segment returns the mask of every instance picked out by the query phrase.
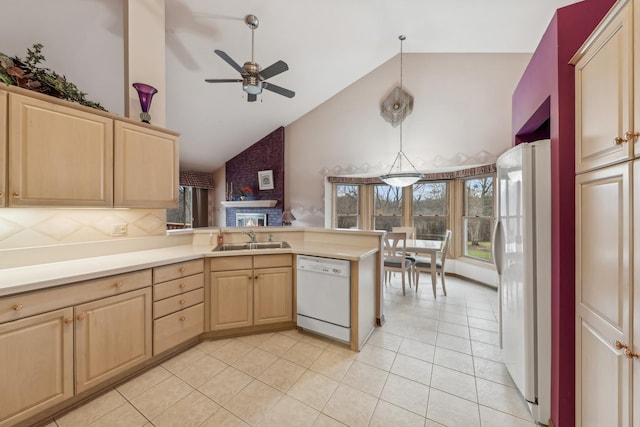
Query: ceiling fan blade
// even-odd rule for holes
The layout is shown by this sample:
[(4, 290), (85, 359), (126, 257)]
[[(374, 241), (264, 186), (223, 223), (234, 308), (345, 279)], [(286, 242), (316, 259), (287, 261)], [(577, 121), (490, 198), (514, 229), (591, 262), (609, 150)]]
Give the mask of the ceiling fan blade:
[(215, 50), (215, 53), (219, 56), (226, 62), (230, 65), (237, 71), (241, 74), (245, 74), (245, 72), (241, 66), (237, 63), (228, 55), (224, 52), (220, 50)]
[(247, 94), (247, 101), (249, 102), (253, 102), (257, 100), (257, 95), (255, 94)]
[(205, 81), (211, 83), (230, 82), (241, 82), (244, 80), (240, 79), (205, 79)]
[(288, 65), (284, 61), (280, 60), (275, 63), (261, 71), (259, 75), (262, 80), (265, 80), (276, 75), (288, 70)]
[(295, 92), (292, 91), (281, 87), (271, 83), (265, 82), (264, 82), (262, 88), (276, 93), (289, 98), (293, 98), (295, 96)]

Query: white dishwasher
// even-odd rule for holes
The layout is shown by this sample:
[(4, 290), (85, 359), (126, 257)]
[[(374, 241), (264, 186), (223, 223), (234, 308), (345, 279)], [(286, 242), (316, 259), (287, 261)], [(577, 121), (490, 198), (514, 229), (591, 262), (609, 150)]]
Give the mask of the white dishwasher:
[(302, 328), (346, 342), (350, 341), (351, 324), (350, 319), (350, 261), (302, 255), (297, 255), (297, 325)]

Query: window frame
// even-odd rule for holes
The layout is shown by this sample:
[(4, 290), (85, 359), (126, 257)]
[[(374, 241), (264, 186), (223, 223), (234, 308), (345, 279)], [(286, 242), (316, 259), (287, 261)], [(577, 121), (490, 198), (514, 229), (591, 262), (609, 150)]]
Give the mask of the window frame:
[[(491, 233), (495, 224), (496, 218), (496, 173), (485, 174), (461, 178), (462, 188), (461, 234), (461, 239), (462, 251), (461, 256), (479, 262), (493, 264), (493, 254), (492, 247), (493, 243)], [(492, 195), (491, 207), (492, 215), (468, 215), (468, 189), (467, 184), (469, 181), (486, 179), (491, 177), (492, 181), (491, 187)], [(479, 256), (474, 256), (468, 253), (469, 242), (468, 235), (468, 220), (489, 221), (488, 252), (488, 258), (484, 258)]]

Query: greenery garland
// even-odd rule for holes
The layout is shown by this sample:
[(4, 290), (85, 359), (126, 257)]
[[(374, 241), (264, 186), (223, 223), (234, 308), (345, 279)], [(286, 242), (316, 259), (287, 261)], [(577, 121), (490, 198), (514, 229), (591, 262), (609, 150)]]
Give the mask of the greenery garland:
[(43, 45), (38, 43), (33, 45), (33, 49), (27, 49), (27, 55), (24, 60), (17, 57), (12, 58), (0, 52), (0, 81), (8, 85), (13, 85), (32, 90), (52, 96), (81, 104), (86, 106), (104, 111), (108, 111), (98, 103), (86, 100), (85, 97), (86, 93), (80, 91), (76, 85), (68, 81), (65, 76), (61, 76), (47, 68), (43, 68), (37, 65), (46, 60), (42, 52)]

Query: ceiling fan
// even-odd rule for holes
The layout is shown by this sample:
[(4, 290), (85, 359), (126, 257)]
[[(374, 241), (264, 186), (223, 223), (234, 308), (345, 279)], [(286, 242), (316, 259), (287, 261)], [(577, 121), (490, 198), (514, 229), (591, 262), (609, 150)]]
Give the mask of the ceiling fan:
[(205, 81), (210, 83), (233, 82), (242, 82), (243, 90), (248, 94), (247, 101), (252, 102), (256, 101), (258, 94), (262, 93), (263, 88), (286, 97), (291, 98), (295, 96), (295, 92), (281, 87), (266, 81), (269, 78), (288, 70), (288, 66), (284, 61), (280, 60), (263, 70), (254, 60), (254, 30), (258, 27), (259, 23), (258, 18), (254, 15), (246, 15), (245, 22), (252, 31), (252, 42), (251, 61), (245, 62), (242, 67), (227, 54), (219, 49), (214, 52), (241, 74), (242, 79), (205, 79)]

